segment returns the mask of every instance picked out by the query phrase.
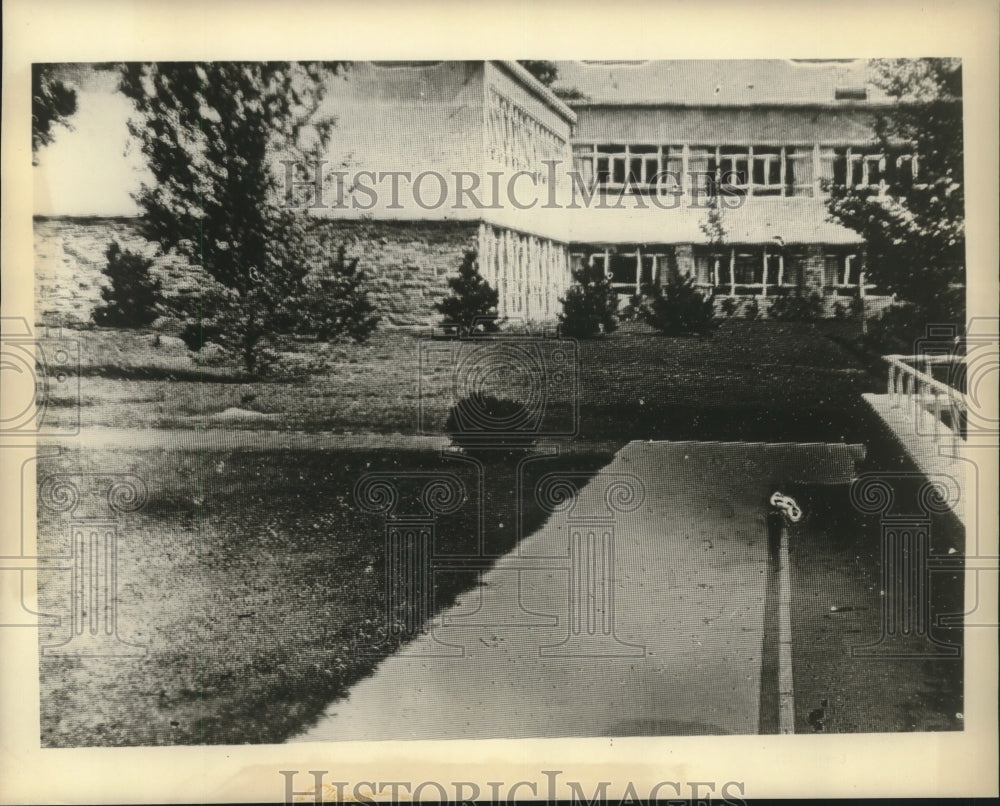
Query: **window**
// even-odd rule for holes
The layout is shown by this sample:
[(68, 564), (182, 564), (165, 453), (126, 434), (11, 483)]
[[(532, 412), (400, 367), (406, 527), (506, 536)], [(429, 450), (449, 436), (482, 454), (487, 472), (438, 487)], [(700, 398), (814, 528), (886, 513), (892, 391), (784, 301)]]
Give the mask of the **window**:
[(912, 188), (917, 176), (917, 157), (910, 153), (894, 152), (887, 156), (885, 169), (886, 183), (890, 191), (903, 195), (909, 192)]
[(612, 286), (618, 289), (622, 288), (634, 290), (636, 286), (636, 253), (626, 254), (610, 254), (608, 274)]
[(577, 252), (571, 256), (573, 268), (578, 268), (587, 263), (592, 266), (600, 267), (604, 271), (612, 286), (620, 294), (630, 296), (641, 292), (643, 287), (658, 282), (662, 273), (666, 268), (666, 257), (663, 252), (651, 251), (641, 245), (616, 247), (586, 255)]
[[(833, 288), (837, 294), (852, 296), (858, 292), (863, 275), (863, 262), (860, 254), (853, 250), (838, 250), (824, 255), (825, 269), (825, 283)], [(866, 281), (865, 286), (866, 290), (876, 288)]]
[(733, 295), (760, 295), (765, 296), (785, 293), (795, 286), (799, 270), (798, 256), (783, 248), (746, 245), (720, 250), (703, 247), (695, 248), (696, 281), (701, 284), (714, 286), (719, 293)]
[(763, 263), (759, 256), (749, 252), (736, 252), (732, 259), (733, 279), (736, 286), (762, 285), (763, 281)]
[(796, 146), (785, 149), (785, 195), (792, 196), (812, 196), (814, 192), (814, 149), (810, 146)]
[(605, 190), (624, 190), (635, 193), (677, 193), (683, 169), (683, 149), (679, 147), (652, 145), (597, 144), (574, 146), (574, 166), (587, 186), (593, 186)]
[(760, 196), (811, 197), (816, 194), (817, 182), (846, 185), (880, 195), (896, 190), (905, 194), (912, 186), (917, 173), (917, 159), (910, 154), (899, 151), (884, 152), (876, 148), (815, 146), (810, 144), (734, 146), (714, 145), (692, 145), (685, 151), (683, 146), (643, 144), (581, 144), (574, 146), (574, 166), (587, 186), (602, 190), (665, 195), (687, 190), (710, 198), (719, 194)]
[(916, 173), (916, 159), (909, 153), (884, 153), (879, 150), (869, 150), (846, 147), (842, 148), (824, 148), (821, 152), (821, 177), (835, 185), (846, 185), (880, 195), (895, 192), (906, 193), (912, 186)]
[(754, 147), (752, 151), (751, 161), (752, 167), (751, 172), (752, 194), (757, 195), (781, 195), (783, 191), (782, 170), (782, 153), (783, 149)]

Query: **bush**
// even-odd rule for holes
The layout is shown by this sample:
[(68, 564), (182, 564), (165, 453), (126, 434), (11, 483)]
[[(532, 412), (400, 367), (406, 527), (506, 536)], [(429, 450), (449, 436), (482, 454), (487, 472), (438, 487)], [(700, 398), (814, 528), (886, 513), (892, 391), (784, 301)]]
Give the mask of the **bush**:
[(618, 296), (601, 266), (585, 266), (573, 271), (573, 284), (562, 299), (563, 311), (559, 316), (562, 335), (578, 338), (593, 338), (603, 334), (610, 334), (617, 329)]
[(443, 324), (447, 333), (466, 336), (475, 331), (482, 332), (496, 332), (499, 327), (497, 307), (499, 302), (498, 291), (491, 286), (478, 270), (477, 254), (475, 250), (469, 250), (465, 254), (457, 276), (449, 278), (448, 283), (452, 293), (435, 305), (436, 310), (443, 315)]
[(711, 331), (716, 325), (714, 317), (714, 300), (712, 294), (706, 295), (695, 286), (693, 276), (674, 276), (670, 278), (665, 286), (650, 286), (646, 292), (647, 298), (642, 310), (644, 320), (650, 325), (666, 335), (702, 335)]
[(862, 343), (866, 349), (879, 354), (901, 354), (910, 355), (915, 352), (917, 340), (927, 336), (926, 330), (928, 325), (950, 324), (956, 326), (956, 332), (961, 333), (964, 329), (964, 323), (957, 317), (950, 321), (930, 317), (919, 307), (908, 303), (902, 303), (893, 305), (883, 310), (881, 314), (868, 322), (868, 331), (862, 338)]
[(308, 299), (302, 310), (303, 317), (298, 328), (299, 332), (313, 335), (320, 341), (332, 341), (345, 334), (355, 342), (364, 343), (376, 329), (380, 320), (367, 296), (365, 275), (357, 269), (358, 259), (346, 260), (345, 249), (342, 244), (338, 249), (335, 257), (324, 270), (317, 274), (310, 283)]
[(642, 320), (643, 311), (643, 307), (645, 303), (645, 297), (640, 294), (633, 294), (629, 299), (628, 304), (618, 312), (618, 316), (619, 322), (632, 322)]
[(720, 305), (722, 311), (727, 318), (732, 318), (735, 314), (739, 306), (738, 301), (735, 297), (730, 296), (726, 296), (722, 301)]
[(499, 447), (529, 447), (537, 442), (537, 424), (524, 404), (507, 398), (500, 398), (490, 395), (474, 394), (462, 398), (451, 407), (445, 425), (445, 431), (456, 445), (466, 448), (482, 447), (492, 449)]
[(100, 325), (134, 329), (148, 327), (160, 315), (161, 293), (161, 283), (151, 275), (152, 260), (141, 255), (121, 248), (117, 242), (112, 241), (106, 251), (107, 265), (101, 270), (110, 282), (110, 286), (100, 289), (104, 304), (96, 307), (92, 315), (95, 323)]
[(760, 308), (756, 296), (752, 296), (749, 302), (744, 306), (743, 313), (743, 318), (752, 321), (758, 319), (760, 315)]
[(777, 321), (814, 321), (822, 317), (823, 309), (823, 299), (814, 292), (807, 295), (783, 296), (775, 297), (768, 311), (768, 317)]

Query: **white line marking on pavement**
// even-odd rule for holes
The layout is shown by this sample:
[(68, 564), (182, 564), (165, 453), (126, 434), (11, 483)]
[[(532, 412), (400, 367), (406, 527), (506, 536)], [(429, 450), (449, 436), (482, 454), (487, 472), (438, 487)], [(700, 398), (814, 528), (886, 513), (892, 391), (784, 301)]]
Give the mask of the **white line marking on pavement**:
[(794, 734), (794, 694), (792, 664), (791, 623), (790, 618), (791, 592), (789, 562), (789, 542), (787, 525), (782, 524), (781, 531), (779, 562), (779, 639), (778, 643), (779, 661), (779, 733), (784, 734)]

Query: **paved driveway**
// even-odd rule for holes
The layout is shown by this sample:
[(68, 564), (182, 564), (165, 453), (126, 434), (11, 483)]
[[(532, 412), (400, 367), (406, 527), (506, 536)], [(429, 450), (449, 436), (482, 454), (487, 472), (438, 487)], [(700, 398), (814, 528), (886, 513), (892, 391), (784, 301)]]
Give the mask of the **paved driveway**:
[(657, 735), (754, 734), (760, 729), (762, 658), (769, 578), (766, 502), (773, 491), (788, 482), (842, 483), (850, 479), (862, 449), (843, 445), (773, 445), (742, 443), (634, 443), (623, 448), (608, 466), (582, 486), (571, 509), (554, 512), (545, 525), (485, 574), (481, 585), (434, 619), (434, 627), (384, 662), (295, 741)]

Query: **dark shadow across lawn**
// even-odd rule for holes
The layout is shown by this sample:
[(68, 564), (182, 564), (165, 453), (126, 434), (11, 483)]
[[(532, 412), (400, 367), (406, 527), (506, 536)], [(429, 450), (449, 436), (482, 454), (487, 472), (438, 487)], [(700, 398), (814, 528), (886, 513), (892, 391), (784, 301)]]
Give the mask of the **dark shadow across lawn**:
[[(102, 451), (85, 454), (70, 452), (40, 465), (39, 479), (53, 472), (132, 472), (145, 479), (151, 495), (144, 509), (120, 520), (119, 625), (124, 640), (150, 647), (146, 658), (42, 658), (40, 662), (42, 746), (49, 747), (281, 742), (303, 729), (406, 640), (392, 624), (409, 614), (386, 609), (385, 517), (361, 511), (351, 495), (355, 484), (366, 472), (387, 471), (400, 480), (402, 512), (417, 504), (405, 494), (408, 473), (455, 474), (465, 486), (468, 498), (455, 513), (438, 520), (435, 553), (453, 558), (478, 553), (481, 534), (486, 557), (435, 579), (433, 611), (441, 610), (474, 584), (495, 558), (517, 545), (519, 517), (525, 537), (539, 527), (547, 516), (535, 503), (532, 491), (540, 475), (561, 470), (594, 473), (611, 459), (610, 454), (578, 455), (530, 463), (519, 494), (510, 455), (483, 456), (485, 519), (479, 532), (477, 467), (435, 453), (411, 451), (354, 452), (292, 451), (267, 452)], [(60, 643), (68, 631), (68, 574), (50, 573), (38, 580), (42, 610), (63, 616), (64, 628), (42, 628), (41, 645)], [(39, 549), (46, 553), (68, 553), (65, 516), (39, 511)]]

